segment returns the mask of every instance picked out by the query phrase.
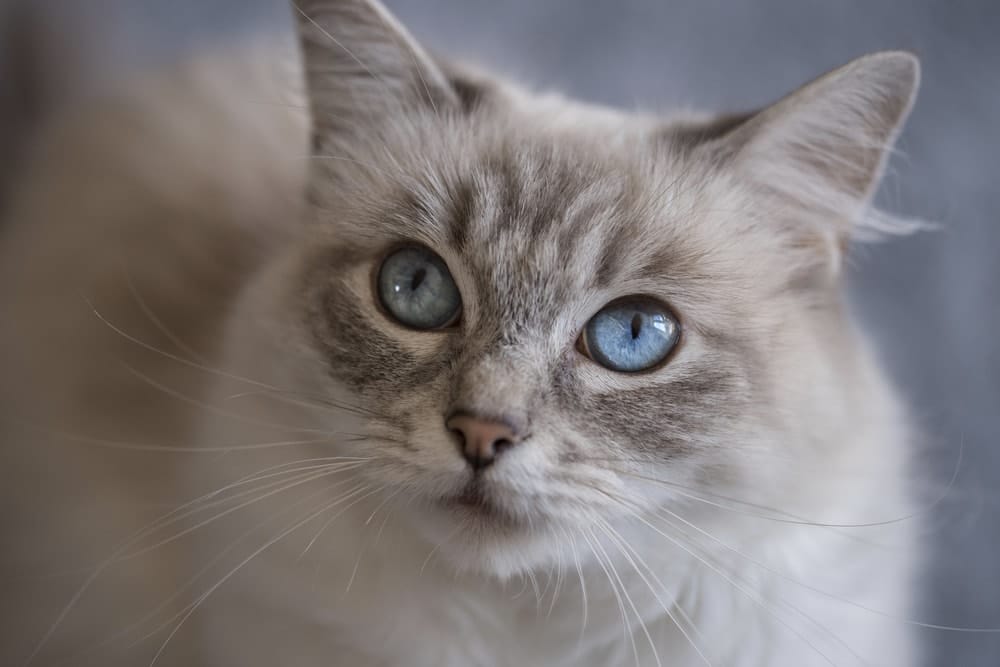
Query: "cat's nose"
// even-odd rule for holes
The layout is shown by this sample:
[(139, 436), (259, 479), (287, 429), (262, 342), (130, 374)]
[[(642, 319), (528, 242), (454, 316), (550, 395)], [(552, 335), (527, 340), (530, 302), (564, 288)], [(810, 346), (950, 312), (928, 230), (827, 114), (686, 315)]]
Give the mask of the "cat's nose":
[(461, 412), (453, 414), (446, 419), (445, 425), (456, 437), (461, 454), (474, 470), (478, 471), (492, 464), (501, 453), (516, 444), (522, 439), (517, 429), (504, 420), (485, 419), (468, 413)]

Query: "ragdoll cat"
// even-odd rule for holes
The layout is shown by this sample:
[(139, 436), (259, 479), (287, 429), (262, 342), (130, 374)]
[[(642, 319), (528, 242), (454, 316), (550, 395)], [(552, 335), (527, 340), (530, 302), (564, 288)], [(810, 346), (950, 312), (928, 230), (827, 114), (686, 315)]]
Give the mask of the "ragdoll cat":
[[(917, 546), (907, 485), (907, 431), (901, 410), (844, 308), (838, 282), (848, 239), (883, 230), (888, 221), (869, 206), (889, 150), (916, 94), (919, 64), (909, 53), (881, 53), (857, 59), (759, 112), (708, 118), (627, 114), (539, 94), (431, 57), (375, 1), (329, 0), (296, 5), (311, 121), (311, 159), (295, 121), (296, 107), (227, 100), (239, 132), (226, 129), (225, 113), (211, 118), (221, 144), (144, 145), (140, 158), (208, 164), (163, 190), (134, 195), (197, 204), (149, 213), (162, 226), (148, 236), (115, 222), (86, 266), (128, 264), (65, 291), (88, 330), (124, 362), (63, 360), (51, 376), (73, 372), (58, 408), (77, 416), (68, 438), (114, 414), (123, 440), (163, 443), (163, 452), (139, 451), (113, 474), (78, 451), (80, 474), (105, 481), (102, 520), (136, 506), (128, 489), (142, 487), (154, 506), (127, 520), (137, 536), (112, 530), (65, 539), (87, 543), (84, 573), (99, 573), (46, 609), (43, 639), (18, 656), (35, 665), (77, 654), (136, 665), (134, 645), (151, 645), (138, 664), (331, 666), (912, 665), (918, 659), (908, 625)], [(46, 524), (38, 531), (72, 533), (92, 516)], [(141, 205), (106, 215), (145, 228)], [(75, 606), (104, 595), (92, 618), (73, 621)], [(158, 495), (130, 478), (131, 473), (167, 489)], [(183, 488), (191, 503), (169, 515)], [(54, 343), (31, 340), (37, 355)]]

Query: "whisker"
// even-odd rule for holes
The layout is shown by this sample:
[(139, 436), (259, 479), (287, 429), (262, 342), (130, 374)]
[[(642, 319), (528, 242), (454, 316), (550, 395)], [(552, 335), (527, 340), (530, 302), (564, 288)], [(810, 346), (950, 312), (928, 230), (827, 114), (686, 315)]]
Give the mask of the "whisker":
[(179, 349), (190, 357), (194, 361), (203, 365), (207, 363), (206, 359), (194, 350), (169, 329), (153, 311), (139, 293), (132, 279), (129, 271), (126, 266), (123, 270), (125, 274), (125, 282), (132, 297), (148, 320)]
[(225, 417), (246, 423), (270, 428), (307, 433), (326, 433), (325, 429), (306, 428), (261, 420), (225, 410), (209, 403), (191, 397), (181, 393), (159, 382), (123, 361), (118, 361), (126, 370), (137, 378), (154, 388), (180, 401), (199, 408), (209, 413)]
[(346, 434), (329, 431), (327, 437), (306, 439), (282, 440), (254, 443), (206, 446), (142, 443), (96, 437), (49, 427), (6, 415), (0, 415), (0, 421), (26, 430), (67, 441), (109, 449), (144, 452), (197, 454), (204, 453), (226, 453), (234, 451), (253, 451), (312, 444), (332, 443), (336, 437), (341, 435), (354, 436), (358, 434)]
[(642, 572), (637, 564), (636, 559), (646, 569), (662, 590), (666, 591), (666, 588), (653, 571), (640, 556), (608, 522), (600, 520), (597, 524), (621, 552), (648, 588), (667, 615), (705, 664), (711, 667), (711, 662), (669, 608), (673, 606), (684, 616), (686, 622), (693, 630), (701, 636), (697, 628), (681, 607), (677, 605), (670, 605), (663, 601), (650, 582)]
[[(717, 574), (740, 591), (787, 629), (811, 648), (827, 662), (833, 664), (828, 657), (803, 635), (792, 627), (774, 611), (761, 599), (750, 591), (736, 583), (732, 578), (710, 563), (707, 558), (697, 554), (678, 540), (664, 533), (639, 514), (630, 502), (624, 499), (608, 493), (603, 494), (621, 507), (632, 517), (652, 529)], [(797, 613), (836, 641), (861, 662), (865, 662), (853, 649), (828, 628), (817, 621), (807, 614), (790, 603), (784, 602), (786, 606), (790, 607)]]
[(243, 560), (198, 598), (192, 607), (180, 620), (159, 648), (148, 666), (153, 667), (165, 650), (171, 640), (190, 617), (211, 594), (221, 586), (258, 555), (271, 546), (310, 521), (336, 506), (343, 500), (338, 499), (327, 504), (269, 540)]
[(711, 563), (705, 558), (697, 554), (690, 548), (677, 539), (665, 533), (640, 515), (634, 514), (636, 519), (668, 540), (673, 544), (690, 555), (694, 559), (722, 578), (735, 588), (743, 593), (752, 601), (819, 655), (823, 660), (832, 666), (837, 666), (807, 638), (781, 618), (769, 605), (753, 592), (737, 583), (733, 578)]
[[(85, 580), (62, 609), (52, 624), (36, 645), (23, 664), (27, 667), (31, 664), (71, 611), (90, 587), (108, 567), (119, 560), (122, 555), (133, 545), (154, 531), (186, 516), (183, 512), (203, 499), (212, 497), (223, 490), (217, 490), (198, 499), (191, 501), (155, 520), (145, 528), (139, 530), (114, 549), (112, 555), (97, 566)], [(231, 487), (240, 483), (236, 482)]]
[(200, 500), (211, 497), (221, 492), (247, 482), (265, 478), (276, 471), (293, 466), (305, 464), (313, 464), (319, 462), (327, 462), (331, 463), (342, 462), (361, 462), (372, 461), (377, 457), (331, 456), (326, 457), (316, 457), (304, 459), (299, 459), (278, 464), (256, 471), (241, 478), (216, 490), (187, 503), (191, 504)]
[(587, 626), (589, 611), (589, 607), (586, 583), (577, 546), (575, 535), (571, 535), (572, 540), (571, 545), (571, 550), (575, 567), (578, 577), (580, 586), (582, 605), (582, 619), (580, 633), (577, 642), (578, 647), (582, 644)]
[[(619, 575), (615, 572), (616, 577), (622, 590), (623, 595), (629, 604), (651, 649), (654, 659), (658, 667), (662, 667), (662, 662), (656, 649), (656, 645), (637, 607), (628, 592), (627, 588)], [(642, 579), (654, 594), (659, 602), (659, 597), (635, 563), (627, 553), (620, 545), (616, 545)], [(662, 605), (667, 614), (688, 640), (691, 641), (686, 632), (678, 623), (676, 619), (668, 609), (666, 605)], [(601, 521), (596, 523), (615, 544), (615, 542), (610, 533), (605, 530), (605, 522)], [(711, 665), (695, 645), (696, 650), (710, 667)], [(604, 548), (600, 547), (610, 564), (611, 560)]]
[(530, 569), (526, 573), (526, 577), (530, 585), (536, 600), (536, 613), (540, 612), (541, 598), (541, 592), (536, 578), (534, 574)]
[[(355, 460), (351, 459), (272, 472), (267, 472), (290, 464), (283, 464), (259, 471), (182, 505), (141, 530), (128, 540), (128, 546), (160, 529), (194, 514), (208, 507), (236, 499), (287, 483), (287, 479), (273, 482), (228, 496), (219, 501), (206, 502), (226, 491), (235, 489), (248, 483), (252, 483), (279, 476), (298, 476), (295, 481), (308, 482), (316, 475), (320, 476), (353, 470), (373, 459)], [(310, 462), (312, 458), (292, 463), (299, 464)], [(323, 457), (336, 460), (342, 457)], [(320, 469), (321, 473), (315, 473), (315, 471)]]
[[(360, 550), (344, 592), (344, 596), (348, 595), (355, 579), (362, 559), (369, 546), (374, 546), (378, 544), (381, 538), (382, 533), (392, 512), (387, 512), (375, 536), (374, 541), (367, 540)], [(401, 487), (385, 498), (374, 510), (364, 523), (365, 527), (369, 525), (376, 515), (385, 505), (402, 491), (404, 487)], [(389, 485), (384, 485), (380, 491)]]
[(613, 594), (618, 604), (623, 626), (623, 631), (626, 638), (630, 643), (637, 667), (639, 663), (639, 656), (636, 644), (635, 639), (622, 597), (608, 567), (597, 551), (596, 540), (592, 533), (588, 536), (588, 531), (582, 531), (581, 535), (590, 548), (598, 564), (605, 574), (607, 578)]
[[(565, 566), (561, 551), (557, 553), (557, 560), (555, 584), (551, 600), (546, 615), (546, 619), (550, 619), (557, 601), (562, 585), (565, 572)], [(567, 531), (564, 529), (560, 530), (563, 537), (567, 537)]]
[(375, 540), (373, 544), (376, 546), (378, 545), (380, 541), (385, 528), (392, 514), (391, 508), (385, 515), (376, 534)]
[(430, 551), (428, 555), (423, 562), (420, 569), (420, 574), (422, 575), (428, 565), (439, 550), (446, 543), (466, 526), (466, 522), (463, 520), (442, 540), (435, 545)]
[(372, 521), (377, 513), (387, 504), (394, 498), (402, 492), (404, 487), (400, 487), (395, 491), (388, 496), (375, 508), (371, 514), (366, 520), (363, 524), (368, 525)]
[[(291, 390), (263, 389), (264, 390), (246, 391), (227, 396), (225, 400), (232, 400), (252, 396), (267, 395), (285, 399), (293, 404), (311, 408), (324, 407), (332, 408), (339, 411), (346, 411), (361, 415), (379, 418), (384, 417), (380, 413), (362, 406), (336, 401), (329, 397), (310, 394)], [(292, 400), (286, 396), (293, 396), (305, 399), (297, 402)]]
[(527, 577), (523, 575), (519, 575), (519, 579), (521, 582), (521, 588), (510, 598), (515, 601), (521, 598), (527, 591), (529, 584)]
[(86, 295), (80, 294), (81, 298), (88, 306), (94, 315), (98, 319), (115, 333), (132, 343), (148, 351), (186, 366), (214, 375), (269, 389), (279, 389), (266, 383), (244, 377), (192, 361), (158, 348), (130, 334), (114, 324), (103, 315)]
[[(256, 504), (268, 498), (290, 489), (330, 475), (355, 469), (364, 464), (357, 464), (352, 467), (343, 469), (329, 470), (305, 475), (304, 477), (278, 487), (228, 509), (200, 522), (154, 544), (138, 551), (124, 555), (118, 560), (130, 560), (161, 547), (239, 510), (251, 505)], [(349, 480), (343, 480), (333, 485), (333, 488)]]
[[(385, 489), (387, 485), (383, 485), (362, 495), (340, 510), (337, 514), (324, 524), (324, 529), (329, 526), (333, 519), (340, 517), (350, 509), (362, 501), (370, 497), (379, 493)], [(347, 498), (342, 499), (346, 500)]]
[[(321, 525), (316, 534), (309, 542), (305, 548), (300, 554), (296, 560), (301, 560), (312, 547), (332, 521), (338, 518), (339, 514), (336, 514)], [(349, 498), (366, 491), (371, 488), (369, 484), (361, 484), (348, 492), (347, 497)], [(381, 489), (377, 489), (372, 493), (376, 493)]]
[[(645, 481), (662, 485), (675, 490), (678, 494), (693, 501), (747, 516), (787, 524), (839, 529), (870, 528), (881, 527), (907, 521), (930, 513), (946, 500), (954, 488), (958, 478), (964, 458), (965, 441), (964, 436), (959, 439), (959, 446), (953, 470), (947, 486), (935, 500), (923, 508), (905, 515), (881, 521), (858, 523), (834, 523), (813, 521), (803, 517), (774, 508), (750, 502), (702, 489), (698, 489), (675, 482), (645, 475), (619, 468), (613, 468), (616, 473)], [(696, 491), (704, 496), (712, 497), (739, 505), (773, 513), (779, 516), (770, 516), (746, 512), (711, 501), (706, 498), (683, 492)], [(610, 458), (596, 459), (608, 462), (629, 462), (627, 458)]]
[[(345, 588), (343, 596), (345, 597), (349, 594), (357, 575), (362, 559), (368, 548), (372, 543), (366, 531), (366, 539), (364, 543), (360, 548), (349, 578)], [(378, 510), (391, 498), (398, 494), (399, 490), (393, 493), (380, 503), (364, 523), (367, 527), (374, 517)], [(389, 485), (384, 485), (376, 491), (384, 490)], [(376, 535), (375, 542), (376, 544), (380, 536), (380, 532)]]
[[(853, 649), (850, 645), (830, 628), (797, 606), (785, 600), (779, 598), (775, 601), (786, 609), (791, 611), (828, 638), (851, 654), (857, 661), (863, 665), (871, 664)], [(679, 533), (689, 540), (690, 536), (681, 529)], [(707, 563), (709, 556), (703, 551), (702, 556)], [(666, 517), (660, 516), (660, 520), (666, 520)], [(673, 529), (677, 530), (676, 526), (672, 525)], [(714, 561), (718, 564), (718, 560)]]
[[(102, 648), (129, 634), (150, 620), (192, 586), (207, 572), (237, 546), (255, 532), (267, 524), (292, 511), (319, 496), (329, 492), (329, 488), (323, 488), (300, 499), (276, 514), (258, 523), (235, 539), (232, 543), (220, 552), (169, 596), (152, 610), (148, 612), (141, 618), (109, 637), (79, 653), (78, 657)], [(191, 604), (186, 605), (177, 612), (150, 631), (134, 640), (129, 647), (135, 646), (159, 633), (182, 615), (191, 607)]]
[(744, 516), (786, 524), (835, 529), (853, 529), (882, 527), (911, 520), (925, 513), (944, 500), (944, 497), (939, 498), (928, 508), (902, 516), (880, 521), (856, 523), (822, 522), (810, 520), (803, 517), (708, 491), (698, 490), (705, 495), (716, 497), (735, 504), (751, 507), (755, 507), (784, 516), (772, 516), (743, 510), (710, 500), (684, 490), (691, 488), (674, 482), (615, 468), (616, 473), (671, 488), (679, 495), (693, 501)]
[(540, 617), (541, 609), (541, 603), (553, 585), (553, 571), (555, 568), (555, 563), (549, 563), (546, 568), (545, 575), (545, 585), (541, 590), (538, 603), (536, 610), (536, 618)]
[(829, 592), (811, 585), (778, 570), (746, 554), (727, 543), (695, 525), (678, 514), (665, 508), (661, 508), (662, 511), (731, 552), (773, 575), (817, 594), (884, 618), (909, 625), (927, 629), (955, 632), (990, 634), (1000, 633), (1000, 628), (974, 628), (927, 623), (911, 619), (901, 618)]

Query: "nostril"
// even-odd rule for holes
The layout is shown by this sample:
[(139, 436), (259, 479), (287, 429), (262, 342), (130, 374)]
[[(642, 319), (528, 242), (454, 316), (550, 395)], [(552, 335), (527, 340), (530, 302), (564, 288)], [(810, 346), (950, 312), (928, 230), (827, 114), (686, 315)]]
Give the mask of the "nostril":
[(513, 446), (514, 443), (510, 439), (502, 438), (494, 441), (492, 444), (495, 453), (499, 454), (503, 450)]

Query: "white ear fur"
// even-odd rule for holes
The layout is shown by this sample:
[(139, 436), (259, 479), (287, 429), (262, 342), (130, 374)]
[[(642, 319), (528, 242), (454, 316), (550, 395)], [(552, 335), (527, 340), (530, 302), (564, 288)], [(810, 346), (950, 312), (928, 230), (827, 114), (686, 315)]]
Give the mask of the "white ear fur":
[(457, 101), (456, 95), (442, 71), (390, 13), (377, 0), (298, 0), (292, 6), (298, 21), (303, 48), (304, 64), (316, 131), (320, 133), (338, 129), (354, 130), (360, 122), (377, 120), (395, 112), (418, 105), (434, 108)]
[(807, 232), (802, 244), (813, 246), (818, 239), (836, 268), (840, 253), (850, 235), (863, 238), (868, 234), (906, 230), (889, 216), (870, 209), (870, 203), (896, 137), (913, 104), (919, 81), (919, 60), (908, 52), (883, 52), (862, 57), (819, 78), (753, 116), (717, 142), (717, 148), (742, 180), (751, 183), (759, 194), (770, 199), (769, 210), (778, 211), (779, 222), (795, 233)]

